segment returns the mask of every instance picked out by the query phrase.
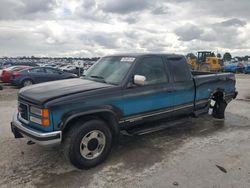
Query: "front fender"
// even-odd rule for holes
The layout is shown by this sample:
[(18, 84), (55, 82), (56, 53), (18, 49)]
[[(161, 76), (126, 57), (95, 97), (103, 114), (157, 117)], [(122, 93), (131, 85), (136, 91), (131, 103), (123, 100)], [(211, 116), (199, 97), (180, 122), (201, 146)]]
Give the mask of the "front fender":
[(112, 106), (106, 105), (105, 106), (101, 106), (97, 107), (87, 108), (75, 110), (68, 112), (63, 115), (62, 120), (60, 124), (60, 129), (63, 131), (69, 128), (70, 124), (71, 121), (77, 118), (79, 118), (89, 116), (98, 116), (96, 117), (104, 116), (103, 118), (109, 122), (109, 126), (115, 134), (118, 134), (120, 131), (118, 123), (120, 118), (122, 117), (122, 112), (118, 109)]

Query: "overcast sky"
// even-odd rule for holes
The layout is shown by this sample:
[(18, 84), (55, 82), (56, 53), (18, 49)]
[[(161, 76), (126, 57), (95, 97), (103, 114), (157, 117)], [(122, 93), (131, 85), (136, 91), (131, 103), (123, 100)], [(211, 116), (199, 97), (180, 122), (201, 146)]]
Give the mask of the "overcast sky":
[(216, 52), (224, 53), (228, 51), (235, 55), (250, 55), (250, 0), (179, 0), (77, 0), (0, 0), (0, 56), (68, 56), (85, 57), (102, 56), (106, 54), (130, 52), (156, 52), (179, 53), (195, 52), (198, 50), (212, 50)]

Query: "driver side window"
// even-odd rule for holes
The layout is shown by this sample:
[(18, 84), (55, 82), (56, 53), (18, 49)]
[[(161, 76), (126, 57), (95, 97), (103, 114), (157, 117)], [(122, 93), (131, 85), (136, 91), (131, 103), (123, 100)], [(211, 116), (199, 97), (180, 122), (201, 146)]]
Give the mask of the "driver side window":
[(145, 84), (146, 85), (152, 85), (164, 83), (168, 82), (168, 77), (167, 79), (164, 63), (161, 57), (145, 57), (136, 67), (134, 74), (135, 75), (141, 75), (146, 77)]

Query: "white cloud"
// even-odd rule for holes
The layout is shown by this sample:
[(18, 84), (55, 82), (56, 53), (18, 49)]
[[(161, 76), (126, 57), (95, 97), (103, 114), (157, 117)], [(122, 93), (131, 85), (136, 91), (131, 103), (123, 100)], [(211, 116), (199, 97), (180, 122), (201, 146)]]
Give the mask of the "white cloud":
[(149, 7), (150, 3), (150, 1), (148, 0), (125, 0), (127, 1), (121, 0), (106, 0), (100, 4), (100, 7), (103, 11), (108, 12), (120, 14), (125, 14), (133, 12), (142, 11)]
[(250, 15), (248, 9), (250, 1), (244, 0), (236, 3), (232, 0), (224, 1), (172, 0), (168, 1), (160, 0), (153, 1), (145, 0), (35, 0), (1, 0), (0, 13), (0, 56), (40, 55), (59, 56), (101, 56), (107, 54), (123, 52), (150, 52), (183, 53), (205, 49), (223, 52), (230, 51), (237, 55), (244, 55), (250, 52), (250, 25), (249, 21)]

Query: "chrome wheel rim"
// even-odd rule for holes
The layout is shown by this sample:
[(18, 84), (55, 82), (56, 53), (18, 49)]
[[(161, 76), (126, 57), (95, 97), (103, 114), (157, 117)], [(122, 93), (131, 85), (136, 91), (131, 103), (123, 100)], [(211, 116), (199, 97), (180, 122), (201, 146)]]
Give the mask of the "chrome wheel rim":
[(32, 85), (32, 81), (28, 80), (27, 79), (24, 83), (24, 86), (28, 86)]
[(94, 159), (98, 157), (103, 151), (105, 147), (106, 142), (106, 138), (103, 132), (102, 132), (98, 130), (93, 130), (85, 135), (82, 139), (80, 145), (80, 152), (82, 157), (86, 159)]

